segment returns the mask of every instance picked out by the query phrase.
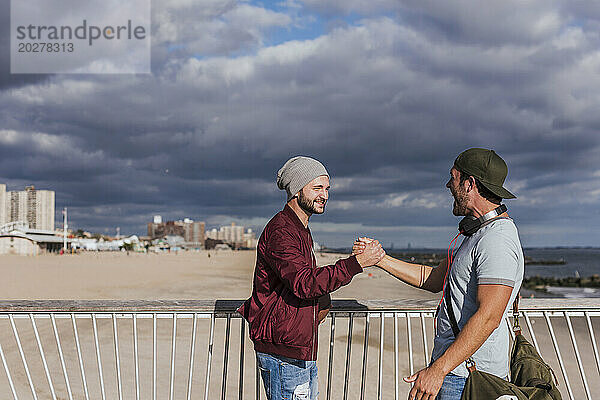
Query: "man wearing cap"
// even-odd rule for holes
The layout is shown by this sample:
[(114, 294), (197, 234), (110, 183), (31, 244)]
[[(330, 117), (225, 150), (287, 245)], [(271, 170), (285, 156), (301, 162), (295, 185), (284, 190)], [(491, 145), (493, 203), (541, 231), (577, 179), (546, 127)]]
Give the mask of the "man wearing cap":
[(323, 214), (329, 195), (329, 174), (323, 165), (317, 160), (307, 157), (297, 156), (287, 161), (277, 173), (277, 186), (287, 192), (287, 203), (282, 211), (275, 215), (264, 228), (258, 243), (252, 295), (238, 310), (249, 323), (249, 332), (256, 352), (257, 362), (269, 400), (292, 399), (316, 399), (318, 394), (316, 361), (318, 340), (318, 325), (326, 316), (331, 302), (329, 294), (347, 283), (365, 267), (373, 265), (380, 261), (385, 254), (379, 243), (374, 241), (363, 247), (364, 252), (339, 260), (335, 264), (317, 268), (312, 239), (308, 224), (311, 214)]
[[(444, 295), (436, 316), (434, 346), (431, 365), (404, 379), (414, 383), (408, 399), (449, 400), (460, 399), (469, 372), (466, 366), (466, 360), (473, 361), (477, 369), (505, 378), (509, 371), (509, 334), (507, 325), (502, 323), (504, 314), (517, 295), (523, 278), (524, 260), (517, 229), (501, 201), (516, 197), (503, 187), (508, 171), (506, 163), (492, 150), (473, 148), (460, 153), (450, 171), (450, 178), (446, 186), (454, 197), (453, 212), (454, 216), (464, 216), (459, 227), (460, 232), (465, 236), (448, 269), (448, 260), (444, 260), (437, 268), (408, 263), (386, 256), (377, 265), (408, 284), (436, 293), (444, 290)], [(354, 253), (358, 254), (370, 239), (362, 238), (354, 244)]]

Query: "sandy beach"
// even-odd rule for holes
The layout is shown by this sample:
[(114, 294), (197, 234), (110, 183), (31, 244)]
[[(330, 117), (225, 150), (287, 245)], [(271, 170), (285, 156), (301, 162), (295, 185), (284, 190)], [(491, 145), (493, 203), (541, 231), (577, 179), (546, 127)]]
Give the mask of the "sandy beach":
[[(220, 252), (216, 251), (201, 251), (166, 254), (106, 253), (84, 253), (75, 255), (26, 257), (18, 256), (1, 256), (0, 261), (3, 266), (4, 279), (0, 282), (1, 299), (244, 299), (250, 296), (256, 252), (252, 251)], [(335, 292), (332, 297), (338, 299), (395, 299), (404, 298), (433, 299), (438, 297), (403, 284), (377, 268), (370, 268), (357, 277), (348, 285)], [(329, 264), (345, 255), (326, 254), (318, 255), (319, 266)]]
[[(35, 299), (127, 300), (131, 299), (164, 300), (201, 299), (245, 299), (250, 295), (255, 256), (255, 251), (225, 252), (204, 251), (173, 254), (84, 253), (76, 255), (27, 257), (1, 256), (5, 278), (0, 281), (2, 300)], [(440, 296), (412, 288), (376, 268), (368, 268), (348, 285), (333, 293), (333, 299), (411, 299), (434, 300)], [(177, 321), (173, 398), (186, 398), (192, 318), (182, 318)], [(26, 317), (16, 321), (39, 399), (52, 399), (30, 320)], [(170, 399), (172, 318), (164, 318), (157, 321), (158, 352), (157, 399)], [(109, 399), (118, 398), (118, 381), (115, 370), (113, 326), (110, 318), (99, 318), (97, 322), (103, 365), (105, 396)], [(132, 328), (132, 318), (120, 318), (117, 325), (124, 399), (135, 399)], [(20, 398), (32, 398), (31, 393), (9, 322), (5, 317), (0, 323), (0, 339)], [(72, 381), (72, 397), (85, 399), (71, 321), (68, 317), (55, 321), (63, 345), (68, 374)], [(90, 398), (102, 398), (93, 337), (92, 318), (81, 318), (76, 321), (82, 344), (83, 362), (90, 373), (88, 380)], [(151, 398), (152, 367), (152, 318), (139, 318), (137, 322), (139, 337), (141, 398)], [(68, 398), (50, 320), (36, 318), (42, 345), (46, 351), (57, 398)], [(194, 374), (191, 398), (204, 398), (204, 389), (210, 319), (197, 320), (197, 346), (193, 360)], [(331, 392), (333, 400), (343, 398), (348, 318), (339, 318), (336, 323), (334, 361)], [(360, 394), (362, 355), (364, 339), (364, 318), (355, 318), (347, 399), (358, 399)], [(221, 399), (226, 321), (219, 318), (215, 324), (215, 337), (209, 399)], [(241, 319), (231, 320), (231, 335), (226, 398), (238, 398)], [(380, 318), (371, 318), (369, 334), (369, 351), (365, 399), (377, 398), (377, 385)], [(384, 398), (394, 398), (394, 317), (385, 320), (383, 375)], [(321, 399), (325, 399), (330, 326), (329, 318), (320, 328), (319, 359)], [(244, 398), (253, 399), (255, 389), (254, 354), (246, 333), (244, 339), (245, 352)], [(406, 318), (400, 318), (399, 377), (409, 375)], [(425, 362), (422, 347), (422, 333), (419, 318), (413, 318), (411, 333), (415, 355), (413, 368), (421, 368)], [(10, 389), (4, 371), (0, 368), (0, 399), (10, 398)], [(588, 379), (596, 394), (600, 393), (598, 373), (591, 367)], [(318, 264), (331, 264), (344, 255), (318, 254)], [(538, 337), (543, 352), (548, 355), (553, 350), (548, 334)], [(594, 365), (590, 346), (583, 343), (586, 365)], [(574, 356), (566, 351), (563, 355), (568, 368), (577, 368)], [(568, 341), (565, 325), (556, 327), (558, 337)], [(405, 398), (410, 386), (400, 381), (400, 398)], [(430, 354), (432, 326), (430, 318), (426, 324)], [(578, 321), (574, 323), (575, 330), (585, 335), (585, 325)], [(560, 375), (556, 361), (549, 361)], [(544, 323), (541, 318), (533, 322)]]

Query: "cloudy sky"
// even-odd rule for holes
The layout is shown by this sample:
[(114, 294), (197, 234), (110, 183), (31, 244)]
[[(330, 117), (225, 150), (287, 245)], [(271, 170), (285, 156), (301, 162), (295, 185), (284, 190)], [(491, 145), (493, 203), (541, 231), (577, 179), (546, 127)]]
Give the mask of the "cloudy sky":
[(600, 3), (543, 0), (494, 2), (406, 0), (293, 0), (264, 2), (225, 0), (163, 0), (152, 2), (152, 74), (126, 75), (10, 75), (9, 0), (0, 2), (0, 126), (0, 179), (13, 191), (30, 184), (56, 191), (57, 227), (62, 207), (69, 207), (70, 226), (98, 232), (146, 233), (146, 225), (156, 213), (167, 219), (205, 220), (209, 228), (234, 221), (259, 231), (273, 214), (283, 207), (285, 196), (274, 185), (276, 170), (292, 155), (310, 155), (323, 161), (332, 175), (331, 199), (325, 214), (310, 219), (314, 239), (330, 246), (349, 246), (357, 234), (369, 234), (397, 247), (445, 247), (455, 234), (458, 220), (451, 213), (452, 200), (445, 186), (454, 157), (464, 149), (477, 146), (495, 149), (510, 165), (506, 186), (519, 197), (506, 203), (519, 228), (523, 246), (599, 246), (600, 233)]

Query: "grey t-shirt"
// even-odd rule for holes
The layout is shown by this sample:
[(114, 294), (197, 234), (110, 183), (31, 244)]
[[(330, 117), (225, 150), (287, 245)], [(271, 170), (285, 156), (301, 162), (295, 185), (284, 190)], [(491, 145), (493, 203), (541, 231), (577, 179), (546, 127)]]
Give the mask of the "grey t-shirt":
[[(502, 218), (485, 225), (470, 237), (465, 237), (456, 254), (448, 278), (451, 296), (451, 304), (461, 331), (466, 323), (477, 310), (477, 289), (479, 284), (499, 284), (509, 286), (513, 288), (510, 300), (505, 311), (510, 308), (520, 288), (524, 271), (524, 258), (516, 226), (511, 219)], [(476, 364), (478, 370), (487, 372), (500, 377), (507, 377), (509, 370), (509, 333), (507, 324), (504, 319), (472, 357)], [(438, 359), (455, 340), (449, 319), (444, 298), (438, 313), (432, 360)], [(451, 372), (456, 375), (467, 377), (469, 372), (463, 362)]]

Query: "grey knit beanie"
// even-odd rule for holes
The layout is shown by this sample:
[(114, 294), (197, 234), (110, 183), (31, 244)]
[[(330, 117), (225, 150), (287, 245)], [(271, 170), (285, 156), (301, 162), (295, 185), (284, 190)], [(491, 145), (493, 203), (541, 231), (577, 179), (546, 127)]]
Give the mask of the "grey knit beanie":
[(277, 173), (277, 182), (278, 188), (287, 192), (287, 201), (294, 197), (304, 186), (316, 178), (323, 175), (330, 176), (323, 164), (313, 158), (302, 156), (297, 156), (289, 159)]

